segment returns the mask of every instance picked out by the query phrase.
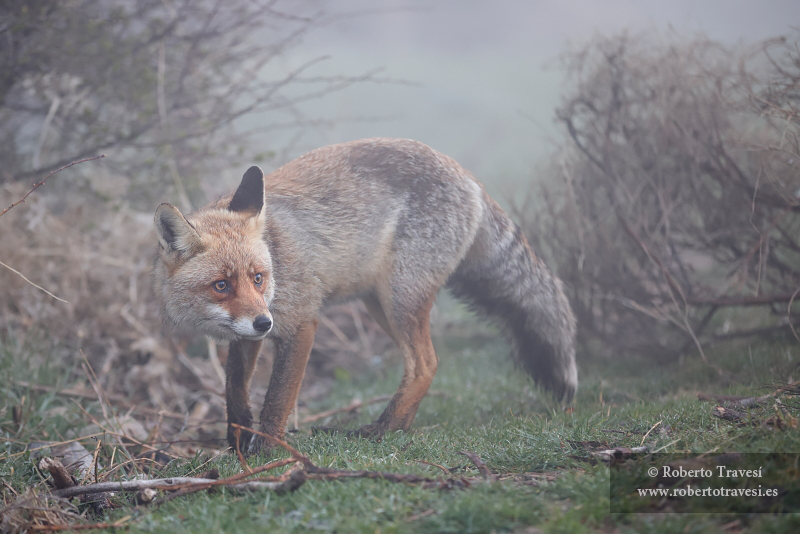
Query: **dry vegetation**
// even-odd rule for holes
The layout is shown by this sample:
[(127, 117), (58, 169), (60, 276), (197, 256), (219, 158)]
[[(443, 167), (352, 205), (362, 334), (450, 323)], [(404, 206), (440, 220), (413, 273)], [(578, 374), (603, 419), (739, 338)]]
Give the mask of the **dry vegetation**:
[[(191, 414), (193, 422), (224, 421), (223, 374), (208, 353), (210, 346), (203, 337), (188, 337), (162, 328), (159, 312), (151, 291), (150, 270), (155, 248), (151, 214), (137, 212), (123, 205), (90, 202), (73, 195), (59, 198), (33, 194), (25, 203), (6, 213), (0, 220), (4, 227), (0, 253), (3, 262), (62, 300), (57, 300), (7, 268), (0, 268), (0, 282), (8, 289), (0, 300), (0, 321), (5, 327), (5, 335), (24, 345), (27, 337), (52, 339), (67, 366), (73, 364), (73, 375), (65, 377), (64, 385), (86, 384), (85, 392), (96, 397), (90, 385), (91, 372), (82, 367), (83, 355), (97, 376), (96, 387), (116, 398), (120, 408), (139, 406), (172, 414)], [(304, 399), (311, 400), (325, 394), (337, 367), (354, 375), (358, 367), (370, 364), (372, 356), (385, 352), (389, 343), (388, 338), (360, 307), (350, 304), (331, 309), (321, 322), (309, 370)], [(23, 196), (26, 188), (18, 184), (6, 184), (0, 197), (4, 207)], [(267, 380), (260, 380), (253, 392), (255, 406), (263, 397)], [(101, 169), (94, 169), (107, 188), (113, 179)], [(261, 376), (269, 374), (270, 361), (267, 351)], [(224, 368), (225, 346), (219, 346), (219, 357)], [(179, 428), (182, 418), (174, 417), (170, 420)]]
[[(233, 11), (235, 18), (216, 21), (212, 3), (185, 1), (166, 14), (162, 2), (140, 2), (141, 16), (173, 22), (137, 41), (127, 33), (142, 26), (118, 16), (118, 25), (85, 27), (80, 16), (69, 20), (78, 31), (97, 31), (138, 67), (128, 74), (151, 83), (143, 93), (133, 92), (114, 102), (116, 80), (83, 81), (55, 75), (58, 55), (40, 60), (43, 70), (19, 69), (28, 53), (40, 54), (64, 26), (52, 26), (60, 8), (36, 2), (27, 35), (42, 36), (44, 45), (11, 36), (19, 54), (0, 55), (7, 77), (0, 79), (0, 135), (9, 165), (0, 176), (0, 208), (14, 204), (32, 190), (28, 180), (41, 179), (61, 164), (101, 151), (114, 155), (66, 168), (0, 218), (0, 335), (4, 345), (39, 347), (48, 352), (30, 356), (35, 361), (56, 357), (64, 363), (59, 395), (100, 401), (88, 411), (80, 406), (86, 422), (60, 446), (45, 442), (34, 447), (64, 459), (71, 450), (87, 481), (100, 470), (107, 481), (138, 474), (174, 455), (193, 458), (199, 440), (207, 451), (224, 447), (223, 346), (163, 329), (150, 287), (150, 269), (155, 243), (151, 220), (154, 199), (197, 205), (222, 191), (218, 172), (232, 146), (205, 154), (237, 116), (252, 109), (226, 107), (213, 99), (226, 94), (230, 106), (253, 94), (262, 110), (288, 110), (296, 127), (305, 121), (278, 92), (288, 82), (314, 85), (302, 101), (371, 77), (304, 79), (301, 72), (276, 81), (209, 90), (192, 73), (210, 67), (209, 84), (217, 83), (239, 54), (267, 62), (291, 43), (296, 31), (257, 50), (228, 32), (257, 24), (248, 11)], [(566, 57), (574, 89), (558, 113), (568, 139), (539, 188), (515, 210), (534, 246), (566, 281), (585, 345), (652, 357), (667, 357), (726, 338), (787, 330), (796, 320), (795, 301), (800, 287), (799, 144), (800, 53), (795, 41), (774, 41), (749, 50), (729, 50), (702, 39), (664, 44), (649, 39), (624, 36), (600, 40)], [(613, 412), (603, 400), (604, 383), (594, 383), (598, 403), (588, 410), (552, 413), (565, 427), (553, 429), (548, 417), (515, 418), (520, 388), (483, 392), (490, 400), (475, 401), (469, 409), (483, 416), (484, 446), (506, 449), (524, 437), (518, 471), (531, 470), (530, 457), (549, 454), (553, 465), (563, 465), (565, 443), (586, 444), (586, 428), (605, 441), (594, 415)], [(390, 341), (357, 305), (333, 307), (322, 317), (301, 398), (308, 402), (327, 394), (335, 369), (354, 374), (390, 351)], [(455, 425), (434, 432), (414, 461), (446, 471), (445, 478), (325, 468), (290, 450), (310, 478), (363, 477), (456, 487), (469, 486), (433, 458), (459, 432), (462, 443), (477, 443), (471, 426), (459, 423), (460, 397), (452, 401)], [(3, 530), (67, 528), (88, 508), (31, 491), (20, 495), (10, 486), (4, 489)], [(686, 448), (693, 448), (694, 428), (708, 424), (697, 409), (691, 422), (656, 403), (645, 416), (638, 412), (629, 418), (645, 431), (608, 430), (641, 445), (668, 415), (685, 424)], [(794, 407), (757, 398), (767, 411), (759, 424), (790, 444), (797, 426)], [(176, 488), (176, 496), (225, 484), (233, 489), (252, 468), (240, 457), (242, 473), (216, 481), (202, 476)], [(601, 506), (608, 486), (591, 482), (593, 489), (566, 492), (587, 501), (573, 510)], [(7, 418), (14, 437), (27, 436), (24, 395)], [(267, 1), (260, 15), (298, 24), (299, 33), (316, 20), (277, 13)], [(270, 358), (268, 353), (252, 392), (254, 405), (263, 398)], [(220, 55), (194, 45), (216, 35), (232, 54)], [(739, 424), (742, 404), (719, 407), (713, 415)], [(384, 454), (394, 460), (426, 438), (423, 432)], [(189, 16), (194, 33), (170, 33), (180, 16)], [(105, 436), (93, 452), (75, 441), (86, 435)], [(54, 391), (54, 387), (19, 382), (20, 391)], [(657, 438), (674, 443), (672, 426), (662, 425)], [(479, 457), (468, 456), (486, 480), (492, 478)], [(409, 522), (440, 513), (431, 508), (415, 511)], [(334, 508), (364, 499), (357, 488)], [(457, 390), (474, 397), (470, 378), (458, 382)], [(700, 448), (728, 446), (731, 439), (723, 435)], [(341, 453), (336, 445), (317, 453), (327, 461)], [(130, 514), (113, 524), (93, 523), (90, 528), (112, 528), (130, 521)], [(115, 110), (105, 115), (82, 114), (85, 107)], [(137, 137), (106, 129), (118, 121)], [(369, 466), (377, 462), (372, 443), (363, 457)], [(302, 404), (299, 417), (309, 423), (322, 418), (310, 415)], [(90, 8), (116, 5), (98, 0), (78, 4)], [(480, 509), (481, 493), (462, 510)], [(286, 484), (292, 475), (286, 474), (264, 482)], [(630, 395), (628, 382), (617, 393), (618, 400)], [(509, 414), (502, 424), (491, 426), (498, 413)], [(518, 489), (498, 497), (504, 505)], [(491, 397), (515, 404), (493, 406)], [(523, 493), (519, 510), (531, 508)], [(781, 448), (770, 441), (758, 449)], [(21, 449), (5, 459), (29, 454)], [(17, 441), (18, 450), (33, 444)]]
[(569, 288), (569, 296), (578, 317), (581, 340), (596, 350), (668, 358), (728, 338), (788, 331), (800, 312), (793, 304), (800, 286), (800, 173), (800, 118), (797, 107), (800, 96), (800, 53), (796, 39), (778, 39), (749, 48), (729, 49), (703, 38), (690, 39), (624, 35), (597, 39), (586, 47), (564, 56), (571, 89), (556, 114), (567, 136), (539, 187), (516, 209), (537, 249), (548, 257)]
[[(0, 6), (0, 136), (0, 205), (3, 209), (25, 197), (33, 183), (67, 163), (106, 153), (103, 159), (84, 162), (61, 171), (0, 218), (0, 280), (7, 289), (0, 298), (0, 323), (4, 339), (24, 346), (29, 339), (48, 340), (69, 371), (62, 383), (94, 396), (104, 392), (122, 407), (137, 406), (175, 415), (177, 429), (182, 426), (178, 415), (190, 413), (195, 421), (224, 420), (223, 379), (219, 364), (226, 352), (200, 339), (163, 331), (151, 292), (149, 272), (154, 252), (153, 212), (158, 202), (169, 201), (187, 210), (205, 204), (236, 184), (225, 171), (278, 156), (275, 151), (251, 145), (254, 130), (238, 120), (245, 117), (260, 130), (299, 130), (325, 121), (305, 116), (301, 104), (361, 82), (378, 81), (373, 72), (352, 76), (321, 76), (313, 70), (320, 57), (292, 71), (270, 65), (327, 17), (313, 2), (285, 10), (274, 1), (143, 1), (93, 0), (60, 3), (14, 0)], [(387, 341), (362, 310), (349, 306), (335, 309), (320, 325), (318, 349), (312, 356), (308, 382), (318, 384), (305, 398), (325, 393), (315, 377), (330, 377), (337, 366), (351, 373), (356, 365), (383, 351)], [(24, 280), (22, 276), (55, 295), (57, 299)], [(253, 396), (264, 395), (263, 387), (254, 387)], [(88, 386), (93, 371), (97, 376), (94, 388)]]

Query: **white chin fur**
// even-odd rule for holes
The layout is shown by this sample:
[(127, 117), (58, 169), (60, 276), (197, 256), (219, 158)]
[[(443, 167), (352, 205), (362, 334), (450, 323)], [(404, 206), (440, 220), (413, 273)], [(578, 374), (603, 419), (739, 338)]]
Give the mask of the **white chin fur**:
[(236, 337), (240, 337), (248, 339), (263, 339), (267, 333), (256, 330), (253, 325), (253, 320), (249, 318), (240, 318), (231, 322), (230, 325), (231, 329)]

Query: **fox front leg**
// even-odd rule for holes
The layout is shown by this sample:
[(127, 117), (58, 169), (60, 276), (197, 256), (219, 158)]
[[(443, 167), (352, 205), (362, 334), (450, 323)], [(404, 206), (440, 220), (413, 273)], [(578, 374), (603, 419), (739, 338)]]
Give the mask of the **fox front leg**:
[[(227, 431), (227, 439), (230, 446), (236, 450), (237, 444), (235, 429), (232, 427), (232, 423), (251, 428), (253, 422), (249, 398), (249, 388), (261, 347), (261, 340), (242, 340), (231, 341), (226, 366), (226, 398), (228, 426)], [(247, 451), (253, 435), (245, 431), (240, 431), (238, 447), (242, 451)]]
[[(275, 357), (269, 385), (260, 417), (260, 431), (283, 440), (286, 423), (294, 407), (299, 393), (300, 387), (312, 347), (317, 324), (316, 318), (300, 326), (293, 335), (275, 339)], [(266, 440), (258, 439), (254, 441), (255, 449), (273, 447)]]

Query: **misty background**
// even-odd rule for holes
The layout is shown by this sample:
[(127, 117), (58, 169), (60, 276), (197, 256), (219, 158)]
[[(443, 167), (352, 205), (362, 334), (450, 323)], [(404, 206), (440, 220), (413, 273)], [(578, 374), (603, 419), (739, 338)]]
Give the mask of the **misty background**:
[[(692, 1), (616, 0), (602, 1), (582, 0), (548, 1), (502, 0), (434, 0), (427, 2), (374, 2), (363, 0), (336, 0), (322, 4), (304, 3), (308, 12), (321, 7), (332, 18), (299, 39), (298, 44), (268, 67), (269, 74), (275, 69), (288, 71), (315, 59), (326, 58), (312, 70), (328, 74), (355, 74), (381, 68), (380, 75), (404, 83), (360, 84), (301, 106), (305, 117), (339, 120), (338, 124), (264, 136), (263, 144), (283, 151), (280, 157), (264, 167), (273, 167), (318, 146), (374, 136), (415, 138), (455, 158), (497, 195), (500, 182), (504, 192), (513, 191), (530, 180), (536, 168), (562, 138), (554, 116), (564, 90), (564, 71), (558, 59), (564, 51), (578, 49), (598, 34), (611, 35), (620, 32), (687, 36), (702, 34), (725, 45), (752, 43), (788, 33), (800, 24), (800, 2), (785, 0), (758, 2), (743, 0)], [(233, 184), (249, 163), (245, 161), (230, 180)]]

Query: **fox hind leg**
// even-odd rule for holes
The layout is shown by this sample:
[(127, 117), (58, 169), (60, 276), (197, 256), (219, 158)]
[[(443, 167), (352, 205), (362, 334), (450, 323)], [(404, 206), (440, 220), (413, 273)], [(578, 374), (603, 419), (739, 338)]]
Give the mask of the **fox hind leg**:
[(364, 302), (373, 317), (392, 338), (403, 352), (404, 371), (399, 388), (380, 417), (373, 423), (360, 427), (354, 434), (378, 439), (387, 431), (409, 429), (413, 421), (421, 401), (427, 392), (437, 370), (438, 362), (430, 337), (430, 312), (436, 294), (436, 290), (430, 290), (424, 298), (418, 299), (408, 298), (414, 292), (393, 291), (389, 298), (365, 298)]

